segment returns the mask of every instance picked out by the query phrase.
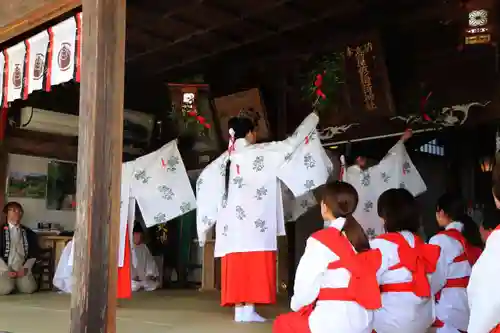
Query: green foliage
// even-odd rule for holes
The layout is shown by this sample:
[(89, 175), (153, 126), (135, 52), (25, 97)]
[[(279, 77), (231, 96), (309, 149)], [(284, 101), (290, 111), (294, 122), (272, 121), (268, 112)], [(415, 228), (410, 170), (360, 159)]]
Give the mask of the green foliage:
[(197, 136), (199, 135), (204, 136), (208, 135), (211, 127), (206, 121), (206, 119), (194, 111), (192, 105), (187, 103), (182, 103), (180, 109), (174, 104), (172, 104), (172, 108), (170, 114), (171, 119), (178, 124), (182, 125), (183, 129), (181, 135), (192, 135)]
[(344, 62), (344, 55), (340, 53), (335, 53), (331, 55), (323, 58), (315, 65), (313, 70), (308, 73), (307, 78), (307, 85), (302, 88), (305, 98), (311, 102), (313, 110), (320, 114), (326, 110), (329, 109), (337, 103), (341, 95), (341, 86), (345, 83)]

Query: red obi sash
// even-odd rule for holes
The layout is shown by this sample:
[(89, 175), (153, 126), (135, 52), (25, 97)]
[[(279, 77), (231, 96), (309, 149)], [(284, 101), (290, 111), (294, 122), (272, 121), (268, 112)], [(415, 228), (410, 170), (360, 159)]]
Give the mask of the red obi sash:
[[(439, 232), (438, 234), (443, 234), (456, 240), (460, 243), (464, 251), (452, 261), (455, 263), (467, 261), (472, 265), (476, 262), (479, 257), (481, 251), (477, 251), (478, 249), (472, 246), (468, 243), (464, 237), (461, 232), (455, 229), (450, 229)], [(467, 288), (469, 281), (469, 275), (464, 277), (447, 279), (445, 285), (440, 291), (436, 293), (435, 298), (436, 302), (440, 301), (442, 290), (446, 288)], [(440, 319), (436, 318), (436, 319), (432, 326), (433, 327), (439, 328), (444, 326), (444, 323)], [(459, 331), (465, 333), (465, 331)]]
[(312, 237), (320, 242), (328, 248), (339, 257), (339, 260), (333, 262), (328, 265), (328, 269), (346, 268), (351, 274), (347, 288), (322, 288), (319, 293), (317, 300), (320, 301), (332, 300), (353, 301), (370, 310), (374, 310), (381, 307), (381, 299), (380, 292), (376, 276), (377, 271), (381, 264), (381, 253), (377, 250), (371, 250), (360, 253), (356, 253), (348, 239), (338, 230), (334, 228), (326, 228), (313, 234)]
[(412, 273), (412, 281), (408, 282), (384, 284), (380, 286), (382, 292), (413, 292), (416, 296), (423, 297), (431, 297), (431, 291), (430, 284), (427, 275), (435, 271), (437, 262), (440, 254), (440, 249), (438, 245), (425, 244), (418, 235), (414, 235), (415, 242), (415, 246), (412, 248), (401, 233), (388, 233), (377, 237), (398, 245), (398, 249), (399, 263), (389, 268), (391, 270), (395, 270), (401, 268), (406, 268)]
[(449, 229), (440, 232), (437, 234), (443, 234), (456, 240), (461, 244), (463, 249), (463, 253), (455, 258), (453, 262), (459, 262), (463, 261), (468, 260), (472, 267), (478, 259), (481, 254), (482, 250), (481, 249), (471, 245), (467, 241), (464, 237), (461, 232), (455, 229)]

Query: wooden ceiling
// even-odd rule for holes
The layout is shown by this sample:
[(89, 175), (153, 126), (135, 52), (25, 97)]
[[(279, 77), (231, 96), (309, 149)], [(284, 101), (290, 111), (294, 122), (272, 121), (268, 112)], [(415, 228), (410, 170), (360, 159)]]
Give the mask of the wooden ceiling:
[(435, 0), (336, 0), (182, 0), (158, 1), (150, 0), (127, 0), (127, 42), (126, 63), (128, 75), (168, 77), (177, 72), (185, 73), (187, 68), (205, 71), (215, 59), (220, 65), (231, 61), (251, 62), (271, 56), (277, 57), (306, 50), (315, 50), (311, 43), (335, 46), (344, 45), (356, 34), (375, 29), (382, 31), (390, 47), (413, 53), (419, 48), (427, 53), (432, 52), (446, 44), (455, 50), (459, 37), (453, 26), (461, 14), (458, 0), (439, 1)]
[[(418, 90), (418, 83), (432, 82), (437, 94), (458, 104), (461, 97), (475, 98), (465, 84), (460, 90), (448, 88), (450, 82), (455, 86), (476, 76), (479, 83), (491, 82), (489, 75), (495, 77), (495, 60), (490, 50), (458, 52), (457, 48), (468, 12), (460, 5), (461, 0), (199, 0), (127, 0), (126, 79), (125, 105), (129, 108), (134, 108), (149, 112), (163, 112), (168, 106), (163, 83), (187, 78), (192, 75), (203, 74), (210, 84), (215, 96), (250, 87), (263, 86), (274, 80), (280, 81), (278, 89), (272, 93), (276, 106), (280, 104), (283, 85), (297, 85), (296, 79), (302, 69), (298, 64), (312, 56), (342, 49), (358, 37), (374, 31), (379, 33), (383, 46), (393, 94), (399, 112), (406, 112), (405, 102)], [(49, 94), (41, 92), (32, 95), (28, 101), (17, 101), (18, 105), (43, 105), (52, 110), (76, 113), (78, 108), (78, 90), (74, 84), (59, 87)], [(302, 108), (302, 104), (293, 99), (297, 91), (289, 90), (287, 110), (290, 118)], [(36, 28), (20, 38), (26, 38), (38, 32)], [(7, 47), (18, 41), (14, 39), (0, 46)], [(481, 85), (471, 81), (478, 91), (484, 90)], [(477, 73), (475, 65), (482, 66), (483, 71)], [(294, 127), (294, 119), (286, 127)], [(220, 88), (222, 80), (227, 88)], [(70, 13), (58, 19), (66, 18)], [(46, 24), (55, 24), (57, 20)]]

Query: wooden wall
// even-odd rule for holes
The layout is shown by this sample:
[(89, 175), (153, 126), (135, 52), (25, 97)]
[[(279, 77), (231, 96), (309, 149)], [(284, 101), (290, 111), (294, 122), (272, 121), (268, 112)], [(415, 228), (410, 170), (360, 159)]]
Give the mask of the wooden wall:
[(20, 36), (30, 30), (35, 28), (76, 8), (81, 5), (81, 0), (19, 0), (17, 1), (2, 1), (0, 16), (0, 44), (12, 38)]

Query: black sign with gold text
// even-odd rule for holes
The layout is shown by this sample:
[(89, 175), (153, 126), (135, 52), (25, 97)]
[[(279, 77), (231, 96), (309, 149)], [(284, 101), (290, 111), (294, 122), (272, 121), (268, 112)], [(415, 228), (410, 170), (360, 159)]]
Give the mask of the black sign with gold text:
[(372, 115), (389, 116), (395, 114), (394, 105), (384, 57), (382, 47), (375, 33), (372, 36), (365, 38), (354, 44), (349, 45), (345, 47), (346, 74), (346, 78), (348, 97), (348, 103), (353, 113), (368, 113)]

